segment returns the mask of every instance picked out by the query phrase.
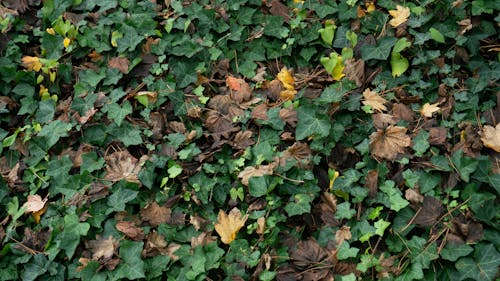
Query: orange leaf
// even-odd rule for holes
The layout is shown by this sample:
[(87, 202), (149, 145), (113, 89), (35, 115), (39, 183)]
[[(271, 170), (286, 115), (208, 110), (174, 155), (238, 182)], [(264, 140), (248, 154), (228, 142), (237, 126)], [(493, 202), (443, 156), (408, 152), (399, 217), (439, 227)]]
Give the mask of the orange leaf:
[(36, 70), (34, 71), (38, 72), (41, 70), (42, 64), (40, 61), (41, 60), (37, 57), (29, 56), (25, 56), (21, 59), (22, 61), (22, 65), (29, 71)]
[(219, 211), (218, 218), (218, 222), (213, 226), (221, 238), (221, 241), (226, 244), (230, 244), (236, 237), (236, 235), (239, 231), (244, 225), (248, 217), (248, 214), (242, 217), (241, 213), (239, 209), (235, 207), (230, 211), (228, 215), (222, 210)]

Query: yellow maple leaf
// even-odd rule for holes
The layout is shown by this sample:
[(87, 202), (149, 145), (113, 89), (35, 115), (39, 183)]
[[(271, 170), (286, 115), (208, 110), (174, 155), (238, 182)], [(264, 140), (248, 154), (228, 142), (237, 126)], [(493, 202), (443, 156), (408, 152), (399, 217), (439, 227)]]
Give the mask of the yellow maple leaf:
[(239, 231), (244, 225), (248, 217), (248, 214), (242, 217), (241, 213), (239, 209), (235, 207), (230, 211), (228, 215), (222, 210), (219, 211), (218, 218), (218, 222), (213, 226), (221, 238), (221, 241), (226, 244), (230, 244), (236, 237), (236, 235)]
[(396, 10), (389, 10), (389, 14), (393, 17), (389, 22), (390, 26), (397, 27), (407, 21), (409, 16), (410, 16), (410, 10), (408, 7), (404, 7), (400, 5), (396, 5)]
[(29, 71), (36, 70), (34, 71), (38, 72), (40, 71), (42, 67), (42, 63), (41, 63), (39, 58), (37, 57), (29, 56), (25, 56), (21, 58), (22, 62), (22, 65)]
[(485, 125), (483, 128), (481, 135), (481, 139), (484, 145), (485, 146), (494, 150), (498, 152), (500, 152), (500, 123), (499, 123), (494, 127), (489, 125)]
[(375, 110), (379, 111), (380, 112), (387, 110), (386, 106), (384, 105), (387, 101), (376, 92), (372, 91), (368, 88), (363, 92), (364, 101), (363, 102), (364, 105), (368, 105)]
[(434, 113), (440, 110), (440, 107), (438, 107), (439, 103), (429, 104), (430, 103), (425, 103), (422, 107), (420, 111), (421, 115), (425, 116), (426, 117), (432, 117), (433, 113)]

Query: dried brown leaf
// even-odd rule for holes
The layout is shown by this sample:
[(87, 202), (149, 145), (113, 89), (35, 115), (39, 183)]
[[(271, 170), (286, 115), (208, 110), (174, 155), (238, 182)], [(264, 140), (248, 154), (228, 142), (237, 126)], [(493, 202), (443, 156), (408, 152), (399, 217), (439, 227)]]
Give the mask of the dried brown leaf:
[(395, 160), (398, 154), (405, 152), (405, 147), (409, 147), (411, 144), (411, 138), (406, 134), (407, 128), (403, 127), (395, 126), (390, 126), (383, 130), (379, 130), (375, 132), (370, 135), (370, 149), (372, 154), (377, 157), (384, 158), (388, 160)]
[(142, 164), (145, 162), (146, 158), (139, 160), (130, 154), (126, 149), (122, 151), (118, 151), (106, 156), (105, 158), (107, 166), (106, 167), (106, 173), (105, 180), (108, 180), (114, 182), (124, 179), (129, 182), (140, 183), (138, 179), (138, 173), (140, 172)]
[(125, 234), (125, 235), (133, 240), (138, 241), (144, 239), (144, 233), (143, 229), (136, 226), (134, 222), (128, 221), (121, 221), (116, 224), (116, 229), (121, 232)]
[(350, 231), (350, 227), (345, 225), (336, 231), (335, 236), (335, 241), (338, 246), (340, 246), (341, 245), (343, 241), (350, 240), (352, 237), (352, 235)]
[(443, 211), (443, 207), (441, 201), (433, 197), (425, 196), (423, 201), (423, 205), (418, 213), (415, 218), (414, 222), (420, 226), (427, 227), (433, 225), (441, 215)]
[(483, 126), (483, 128), (481, 134), (481, 140), (485, 146), (496, 151), (496, 152), (500, 152), (500, 123), (498, 123), (495, 127), (488, 125)]
[(368, 194), (370, 198), (374, 198), (377, 194), (378, 190), (378, 170), (369, 170), (365, 178), (365, 187), (369, 188), (368, 189)]
[(232, 143), (232, 146), (237, 149), (244, 149), (251, 145), (252, 145), (256, 142), (252, 139), (253, 132), (251, 130), (247, 130), (245, 131), (240, 131), (236, 134)]
[(242, 79), (233, 77), (233, 76), (228, 75), (226, 79), (226, 84), (229, 89), (230, 89), (230, 98), (239, 103), (241, 103), (250, 100), (252, 93), (249, 84)]
[(275, 166), (274, 164), (270, 164), (268, 165), (261, 165), (258, 167), (249, 166), (247, 167), (242, 171), (238, 174), (238, 178), (240, 178), (242, 183), (246, 186), (248, 186), (249, 182), (248, 182), (251, 177), (257, 177), (265, 175), (272, 175), (274, 170)]
[(414, 204), (417, 204), (423, 202), (424, 198), (424, 196), (419, 193), (418, 190), (412, 189), (410, 188), (405, 191), (405, 198), (409, 201)]
[(287, 124), (294, 128), (296, 127), (298, 121), (298, 117), (297, 112), (292, 106), (289, 107), (280, 109), (279, 113), (279, 117)]
[(130, 62), (127, 57), (112, 57), (108, 62), (108, 67), (111, 68), (115, 68), (119, 70), (121, 72), (127, 75)]
[(363, 96), (364, 98), (363, 103), (364, 105), (368, 105), (375, 110), (380, 112), (388, 110), (386, 109), (388, 108), (384, 105), (387, 101), (383, 98), (376, 92), (372, 91), (368, 88), (363, 92)]
[(358, 87), (362, 86), (365, 80), (365, 65), (364, 61), (360, 59), (358, 60), (357, 60), (353, 58), (345, 60), (345, 64), (344, 73), (348, 79), (355, 82)]
[(96, 260), (99, 259), (108, 259), (112, 257), (118, 245), (118, 241), (116, 240), (111, 236), (107, 238), (102, 238), (98, 236), (97, 235), (97, 240), (90, 240), (88, 243), (88, 247), (92, 253), (92, 258)]
[(372, 114), (372, 118), (374, 127), (377, 129), (384, 129), (388, 127), (389, 125), (393, 125), (397, 123), (396, 119), (393, 115), (382, 113), (375, 113), (377, 114)]
[(172, 222), (171, 221), (171, 216), (172, 214), (171, 209), (164, 206), (160, 206), (155, 202), (153, 202), (140, 211), (141, 217), (143, 220), (148, 222), (153, 226), (157, 226), (162, 223)]
[(409, 122), (413, 122), (415, 119), (415, 112), (412, 111), (409, 107), (404, 104), (400, 103), (395, 103), (397, 104), (393, 104), (392, 110), (393, 114), (396, 119), (396, 122), (403, 120)]
[(251, 116), (252, 114), (252, 118), (256, 119), (267, 120), (267, 105), (263, 103), (258, 105), (252, 110)]
[(429, 129), (429, 144), (434, 145), (442, 145), (446, 143), (446, 139), (448, 131), (445, 127), (433, 127)]

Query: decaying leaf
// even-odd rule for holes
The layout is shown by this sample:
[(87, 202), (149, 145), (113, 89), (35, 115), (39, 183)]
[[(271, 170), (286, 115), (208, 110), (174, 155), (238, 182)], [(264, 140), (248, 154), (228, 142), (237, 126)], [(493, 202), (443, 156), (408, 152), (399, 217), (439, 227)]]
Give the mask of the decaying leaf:
[(253, 133), (251, 130), (247, 130), (245, 131), (240, 131), (236, 134), (232, 143), (232, 146), (238, 149), (244, 149), (249, 146), (254, 144), (255, 142), (252, 138)]
[(343, 241), (350, 240), (352, 237), (352, 235), (350, 231), (350, 227), (345, 225), (336, 231), (335, 236), (335, 241), (338, 247)]
[(40, 195), (28, 195), (27, 201), (23, 204), (23, 207), (25, 207), (25, 213), (34, 213), (39, 211), (43, 209), (48, 199), (46, 198), (42, 199)]
[(370, 198), (374, 198), (377, 194), (378, 190), (378, 170), (369, 170), (365, 178), (365, 187), (368, 188), (368, 194)]
[(250, 177), (256, 177), (266, 175), (272, 175), (274, 170), (275, 166), (274, 164), (270, 164), (268, 165), (260, 165), (258, 168), (251, 166), (246, 167), (245, 169), (238, 174), (238, 178), (241, 178), (241, 182), (246, 186), (248, 186)]
[(405, 198), (412, 203), (415, 204), (423, 202), (424, 198), (424, 196), (419, 193), (418, 190), (412, 189), (410, 188), (405, 191)]
[(351, 58), (352, 59), (347, 59), (345, 62), (345, 66), (344, 71), (343, 71), (348, 79), (355, 82), (358, 87), (362, 86), (365, 80), (365, 65), (364, 61), (360, 59), (358, 60)]
[(264, 217), (259, 217), (257, 220), (257, 226), (256, 233), (259, 234), (264, 234), (264, 232), (266, 228), (266, 218)]
[(443, 210), (442, 202), (434, 197), (426, 196), (423, 201), (423, 206), (417, 214), (415, 218), (415, 223), (421, 226), (425, 227), (433, 225), (436, 221), (442, 214)]
[(396, 122), (403, 120), (409, 122), (413, 122), (415, 118), (416, 113), (409, 108), (409, 107), (404, 104), (400, 103), (394, 103), (392, 107), (392, 112), (395, 118), (396, 118)]
[(162, 223), (166, 223), (171, 221), (171, 217), (172, 213), (170, 208), (168, 208), (165, 206), (161, 206), (156, 203), (157, 202), (153, 202), (140, 211), (141, 217), (143, 220), (149, 222), (152, 226), (157, 226)]
[(239, 231), (244, 225), (249, 215), (242, 216), (240, 210), (235, 207), (227, 214), (222, 210), (220, 210), (218, 216), (218, 220), (214, 227), (216, 231), (219, 235), (221, 237), (221, 241), (226, 244), (230, 244), (236, 237), (236, 235)]
[(388, 110), (387, 109), (387, 108), (384, 104), (388, 101), (383, 98), (376, 92), (372, 91), (368, 88), (363, 92), (364, 101), (363, 99), (363, 104), (371, 106), (371, 108), (380, 112)]
[(144, 237), (144, 233), (143, 229), (136, 226), (134, 222), (128, 221), (121, 221), (116, 224), (116, 229), (121, 232), (125, 234), (125, 235), (133, 240), (134, 240), (138, 241), (143, 239)]
[(433, 113), (438, 112), (440, 109), (440, 107), (438, 107), (439, 103), (429, 104), (430, 103), (425, 103), (420, 110), (421, 115), (429, 118), (432, 117)]
[(371, 152), (374, 156), (384, 158), (390, 160), (395, 160), (398, 154), (405, 152), (405, 147), (409, 147), (411, 144), (411, 138), (406, 134), (407, 128), (398, 126), (390, 126), (383, 130), (379, 130), (375, 132), (370, 135), (370, 148)]
[(173, 243), (168, 244), (165, 240), (164, 236), (154, 231), (147, 235), (147, 239), (145, 245), (142, 255), (146, 257), (151, 257), (159, 255), (166, 255), (170, 257), (174, 262), (180, 258), (174, 254), (181, 246), (181, 245)]
[(291, 106), (289, 107), (280, 109), (279, 114), (280, 118), (287, 124), (293, 127), (296, 127), (298, 120), (297, 114), (297, 110), (294, 109), (293, 106)]
[(226, 84), (227, 86), (230, 90), (230, 97), (235, 101), (239, 103), (241, 103), (250, 100), (252, 92), (250, 87), (249, 84), (242, 79), (233, 77), (234, 76), (227, 76), (226, 80)]
[(389, 10), (389, 14), (393, 17), (389, 22), (389, 24), (393, 27), (397, 27), (407, 21), (410, 15), (410, 10), (408, 7), (404, 7), (400, 5), (396, 5), (396, 10)]
[(111, 236), (107, 238), (102, 238), (98, 236), (97, 235), (96, 240), (90, 240), (88, 243), (88, 247), (92, 253), (92, 258), (96, 260), (99, 259), (108, 259), (112, 257), (118, 245), (118, 241), (116, 240)]
[(485, 146), (496, 151), (496, 152), (500, 152), (500, 123), (498, 123), (495, 127), (488, 125), (483, 126), (483, 128), (481, 134), (481, 140)]
[(39, 58), (37, 57), (29, 56), (25, 56), (20, 60), (22, 60), (22, 64), (28, 71), (32, 71), (33, 70), (37, 72), (39, 72), (40, 71), (42, 67), (42, 63), (41, 63)]
[(107, 166), (105, 179), (111, 181), (115, 182), (124, 179), (129, 182), (140, 183), (138, 179), (138, 173), (140, 172), (142, 164), (146, 161), (147, 157), (143, 157), (139, 160), (130, 154), (126, 149), (122, 151), (118, 151), (106, 156), (105, 158)]

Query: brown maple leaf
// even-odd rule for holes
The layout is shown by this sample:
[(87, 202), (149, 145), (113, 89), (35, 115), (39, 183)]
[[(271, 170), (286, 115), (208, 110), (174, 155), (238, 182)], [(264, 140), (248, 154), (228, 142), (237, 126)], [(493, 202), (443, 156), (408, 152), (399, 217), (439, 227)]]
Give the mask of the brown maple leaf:
[(391, 161), (395, 160), (399, 153), (405, 153), (405, 147), (409, 147), (411, 144), (411, 139), (406, 133), (408, 128), (397, 126), (390, 126), (383, 130), (379, 130), (375, 132), (370, 135), (370, 149), (372, 154), (377, 157), (384, 158)]
[(353, 58), (345, 60), (345, 66), (344, 71), (343, 71), (348, 79), (355, 82), (358, 87), (362, 86), (365, 80), (365, 64), (363, 60), (357, 60)]
[(298, 121), (298, 117), (297, 112), (292, 106), (289, 107), (280, 109), (279, 113), (279, 117), (287, 124), (294, 128), (296, 127)]
[(226, 80), (226, 84), (229, 89), (230, 89), (230, 97), (235, 101), (239, 103), (241, 103), (250, 100), (252, 93), (249, 84), (242, 79), (233, 77), (234, 76), (227, 76)]
[(350, 227), (345, 225), (336, 231), (335, 236), (335, 241), (339, 247), (341, 245), (343, 241), (350, 240), (352, 237), (352, 235), (350, 231)]
[(112, 57), (108, 62), (108, 67), (111, 68), (115, 68), (117, 69), (124, 74), (127, 74), (130, 62), (126, 57)]
[(125, 234), (125, 235), (133, 240), (138, 241), (142, 240), (144, 237), (144, 233), (143, 229), (136, 226), (134, 222), (128, 221), (119, 221), (115, 226), (117, 230)]
[(101, 259), (108, 259), (112, 257), (114, 253), (118, 246), (118, 241), (116, 240), (111, 236), (107, 238), (102, 238), (98, 235), (96, 236), (97, 240), (91, 240), (87, 243), (89, 248), (92, 253), (92, 258), (96, 260)]
[(368, 88), (363, 92), (364, 101), (363, 102), (364, 105), (368, 105), (375, 110), (380, 112), (388, 110), (386, 109), (388, 108), (384, 105), (387, 101), (383, 98), (376, 92), (372, 91)]
[(256, 142), (252, 139), (253, 132), (251, 130), (248, 130), (244, 131), (239, 131), (234, 137), (234, 139), (231, 145), (235, 148), (238, 149), (244, 149), (251, 145), (252, 145)]
[(177, 244), (173, 243), (168, 244), (165, 240), (164, 236), (154, 231), (147, 235), (147, 240), (146, 240), (144, 249), (142, 253), (143, 257), (151, 257), (159, 255), (164, 255), (169, 256), (171, 260), (175, 261), (180, 258), (174, 254), (181, 246)]
[(266, 175), (272, 175), (275, 167), (275, 164), (272, 163), (268, 165), (260, 165), (258, 168), (251, 166), (246, 167), (245, 169), (238, 174), (238, 178), (241, 178), (241, 182), (247, 187), (249, 183), (249, 179), (252, 177), (256, 177)]
[(171, 218), (172, 214), (171, 209), (165, 206), (161, 206), (159, 205), (155, 202), (153, 202), (140, 211), (141, 217), (143, 220), (149, 222), (152, 226), (157, 226), (162, 223), (166, 223), (171, 222), (172, 216)]
[(140, 183), (138, 179), (138, 175), (141, 169), (142, 164), (147, 160), (147, 156), (143, 157), (139, 160), (130, 154), (126, 149), (122, 151), (118, 151), (106, 156), (105, 158), (107, 166), (105, 180), (107, 180), (115, 182), (124, 179), (129, 182)]

